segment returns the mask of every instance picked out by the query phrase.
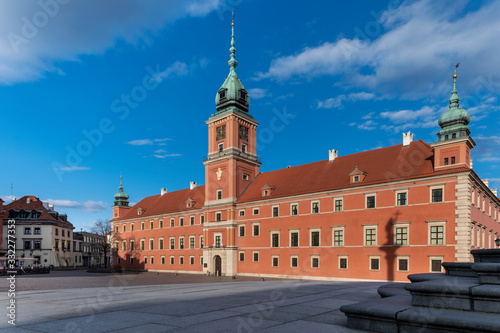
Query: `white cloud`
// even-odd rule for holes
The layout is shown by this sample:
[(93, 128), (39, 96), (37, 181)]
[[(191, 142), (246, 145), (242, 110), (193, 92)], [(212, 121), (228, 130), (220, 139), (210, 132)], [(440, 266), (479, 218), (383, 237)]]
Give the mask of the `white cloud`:
[(152, 78), (158, 82), (162, 82), (165, 78), (166, 79), (170, 77), (181, 76), (185, 76), (189, 73), (188, 69), (188, 65), (183, 62), (177, 61), (169, 67), (163, 71), (157, 74)]
[(92, 169), (88, 167), (78, 166), (73, 166), (71, 167), (66, 167), (56, 168), (56, 170), (63, 171), (79, 171), (86, 170), (90, 170)]
[(60, 209), (57, 207), (82, 210), (88, 212), (98, 212), (107, 209), (107, 204), (102, 201), (95, 201), (89, 200), (82, 203), (75, 201), (63, 199), (47, 199), (41, 201), (46, 202), (54, 205), (54, 208), (56, 211)]
[(373, 130), (377, 128), (378, 124), (372, 120), (368, 120), (363, 123), (358, 125), (357, 128), (364, 130)]
[(134, 140), (126, 142), (126, 144), (137, 146), (149, 145), (153, 145), (153, 144), (152, 140), (148, 139), (141, 139), (137, 140)]
[(260, 99), (266, 97), (268, 94), (266, 89), (257, 88), (253, 88), (248, 90), (248, 95), (249, 93), (250, 98), (255, 99)]
[(477, 146), (473, 151), (474, 158), (481, 162), (500, 162), (500, 157), (498, 153), (498, 147), (500, 147), (500, 136), (485, 136), (479, 135), (481, 136), (474, 137), (474, 142), (475, 140)]
[(137, 146), (153, 145), (155, 144), (160, 145), (164, 145), (164, 142), (167, 141), (171, 140), (171, 138), (163, 138), (161, 139), (142, 139), (134, 140), (126, 142), (125, 143), (130, 145)]
[(441, 96), (451, 90), (451, 73), (454, 61), (460, 60), (458, 89), (469, 91), (498, 89), (500, 85), (497, 81), (484, 85), (488, 77), (500, 77), (500, 68), (497, 64), (500, 51), (500, 43), (496, 43), (500, 29), (500, 1), (482, 2), (475, 11), (462, 12), (466, 2), (421, 0), (404, 2), (396, 9), (383, 13), (379, 27), (380, 33), (370, 38), (360, 29), (352, 39), (342, 38), (313, 47), (309, 47), (294, 55), (284, 56), (273, 60), (267, 72), (258, 74), (258, 78), (270, 78), (283, 81), (295, 77), (308, 79), (325, 75), (341, 76), (345, 86), (372, 91), (383, 96), (413, 99), (431, 96)]
[[(222, 4), (217, 0), (171, 0), (167, 2), (160, 0), (141, 1), (101, 0), (69, 1), (65, 4), (49, 0), (26, 0), (24, 1), (0, 1), (0, 84), (11, 84), (39, 79), (49, 72), (63, 74), (56, 64), (62, 61), (78, 61), (79, 56), (102, 54), (107, 50), (115, 46), (117, 41), (123, 41), (134, 44), (151, 44), (151, 36), (170, 23), (187, 16), (203, 16), (218, 8)], [(176, 63), (176, 65), (163, 75), (183, 75), (187, 69), (183, 63)]]
[(181, 154), (155, 154), (154, 157), (161, 159), (163, 159), (169, 157), (178, 157), (183, 155)]
[(351, 93), (347, 95), (343, 94), (333, 98), (328, 99), (324, 101), (318, 101), (317, 106), (318, 109), (323, 108), (327, 109), (336, 108), (343, 108), (343, 101), (351, 101), (351, 102), (371, 100), (377, 99), (376, 94), (365, 92), (358, 92), (356, 93)]

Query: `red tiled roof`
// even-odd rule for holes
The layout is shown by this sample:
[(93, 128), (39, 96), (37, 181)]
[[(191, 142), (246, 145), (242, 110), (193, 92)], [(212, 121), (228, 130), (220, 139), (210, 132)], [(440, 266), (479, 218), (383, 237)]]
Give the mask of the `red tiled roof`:
[[(136, 204), (123, 216), (112, 221), (145, 217), (182, 211), (186, 211), (199, 209), (204, 205), (205, 197), (205, 193), (204, 186), (199, 186), (192, 189), (187, 189), (166, 193), (163, 195), (156, 195), (145, 198)], [(186, 208), (186, 202), (189, 198), (193, 201), (190, 208)], [(140, 207), (143, 211), (142, 215), (138, 215), (137, 212)]]
[[(65, 221), (59, 216), (57, 218), (50, 214), (48, 210), (44, 207), (43, 203), (40, 199), (36, 197), (31, 195), (27, 195), (12, 202), (3, 206), (6, 212), (5, 217), (7, 217), (10, 210), (36, 210), (42, 212), (38, 220), (42, 220), (56, 221), (62, 224), (66, 224), (69, 227), (73, 227), (72, 223)], [(29, 198), (29, 203), (27, 202)]]
[[(434, 172), (432, 147), (420, 140), (412, 142), (409, 146), (404, 147), (402, 144), (384, 148), (338, 157), (333, 161), (325, 160), (308, 164), (292, 167), (259, 174), (239, 198), (237, 202), (248, 202), (263, 199), (261, 190), (266, 183), (275, 189), (266, 199), (352, 187), (381, 183), (391, 181), (464, 171), (470, 171), (470, 168), (462, 167)], [(350, 184), (349, 174), (357, 168), (367, 174), (366, 178), (360, 183)]]

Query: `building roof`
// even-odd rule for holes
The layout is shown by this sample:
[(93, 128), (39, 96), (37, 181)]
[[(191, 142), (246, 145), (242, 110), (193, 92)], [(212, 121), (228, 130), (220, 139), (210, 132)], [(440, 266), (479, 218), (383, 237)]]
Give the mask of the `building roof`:
[(27, 211), (31, 211), (35, 210), (41, 213), (39, 217), (35, 219), (26, 219), (27, 221), (48, 222), (55, 222), (69, 228), (73, 228), (73, 224), (66, 220), (66, 214), (60, 214), (54, 211), (49, 211), (53, 213), (51, 214), (40, 199), (32, 195), (27, 195), (12, 202), (4, 206), (5, 212), (6, 210), (5, 218), (8, 218), (8, 212), (12, 210), (16, 210), (20, 211), (23, 210)]
[[(113, 221), (137, 218), (141, 218), (164, 214), (172, 213), (182, 211), (187, 211), (200, 209), (204, 205), (205, 197), (205, 186), (199, 186), (192, 189), (187, 189), (166, 193), (162, 195), (160, 194), (148, 197), (145, 198), (136, 204), (122, 216), (119, 218), (113, 219)], [(139, 216), (138, 212), (139, 210), (143, 212)], [(190, 206), (186, 207), (188, 202), (190, 202)]]
[[(434, 171), (433, 160), (433, 148), (419, 139), (407, 146), (399, 145), (367, 151), (335, 158), (332, 162), (325, 160), (293, 167), (262, 173), (257, 176), (238, 199), (239, 203), (304, 194), (384, 183), (390, 181), (405, 180), (430, 176), (456, 173), (472, 170), (469, 168), (460, 166), (439, 171)], [(156, 195), (145, 198), (135, 205), (123, 216), (113, 221), (147, 217), (164, 214), (200, 209), (204, 205), (205, 197), (205, 186), (198, 186), (192, 190), (185, 189), (160, 195)], [(366, 177), (360, 182), (352, 184), (350, 174), (356, 170), (362, 170)], [(267, 187), (273, 189), (264, 199), (261, 192)], [(190, 208), (185, 204), (192, 199), (194, 203)], [(139, 216), (138, 210), (143, 211)]]
[[(239, 203), (262, 200), (262, 188), (267, 184), (274, 189), (267, 199), (318, 192), (376, 184), (392, 181), (418, 178), (427, 176), (472, 170), (465, 167), (460, 167), (434, 172), (432, 147), (420, 140), (412, 142), (409, 146), (398, 145), (337, 157), (333, 161), (325, 160), (259, 174), (238, 199)], [(350, 174), (357, 169), (362, 171), (367, 175), (362, 182), (351, 183)]]

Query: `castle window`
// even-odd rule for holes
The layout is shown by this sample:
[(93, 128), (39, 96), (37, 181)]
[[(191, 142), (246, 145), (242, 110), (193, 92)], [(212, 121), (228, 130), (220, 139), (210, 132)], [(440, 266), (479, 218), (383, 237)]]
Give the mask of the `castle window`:
[(291, 207), (291, 215), (295, 216), (298, 215), (298, 204), (292, 204)]
[(397, 206), (403, 206), (407, 205), (407, 192), (401, 192), (397, 193)]
[(223, 143), (219, 143), (218, 146), (218, 150), (219, 152), (223, 152), (224, 148), (224, 144)]
[(364, 242), (365, 246), (376, 246), (377, 244), (377, 230), (376, 226), (370, 225), (372, 226), (365, 226), (364, 230), (365, 234), (364, 235), (365, 237)]
[(341, 247), (344, 246), (344, 227), (335, 227), (333, 230), (333, 246), (337, 247)]
[(380, 270), (380, 256), (371, 256), (369, 257), (370, 261), (370, 270)]
[(446, 141), (449, 137), (449, 135), (445, 135), (445, 139)]
[(299, 245), (299, 232), (297, 231), (291, 231), (290, 234), (290, 247), (298, 247)]
[(239, 227), (239, 235), (240, 237), (244, 237), (245, 235), (245, 225), (244, 227), (243, 225)]
[(318, 214), (319, 212), (319, 202), (312, 202), (312, 206), (311, 213), (314, 214)]
[(217, 213), (216, 214), (216, 221), (218, 222), (222, 221), (222, 217), (220, 212), (219, 212)]
[(432, 196), (432, 202), (434, 203), (439, 202), (443, 202), (443, 188), (435, 188), (431, 190)]
[(194, 225), (195, 223), (195, 218), (196, 217), (192, 216), (190, 218), (190, 225)]
[(244, 215), (245, 217), (245, 210), (244, 209), (239, 211), (239, 216), (243, 217)]
[(335, 211), (338, 212), (343, 210), (343, 199), (336, 199), (335, 202)]
[(175, 221), (174, 218), (171, 218), (170, 221), (170, 227), (174, 227), (175, 222), (173, 221)]
[(446, 158), (444, 160), (444, 165), (449, 165), (449, 160), (450, 159)]
[(222, 198), (222, 190), (220, 189), (218, 190), (217, 191), (217, 200), (221, 200)]
[(239, 260), (240, 262), (244, 262), (245, 258), (245, 254), (242, 250), (242, 252), (239, 252)]
[(310, 246), (315, 247), (319, 247), (320, 245), (320, 231), (318, 230), (313, 230), (315, 231), (311, 231), (310, 236)]
[(366, 208), (375, 208), (375, 195), (371, 195), (366, 197)]
[(319, 268), (319, 256), (313, 256), (311, 259), (311, 267), (314, 268)]
[(341, 269), (347, 269), (348, 267), (348, 257), (346, 256), (340, 256), (338, 257), (339, 261), (338, 268)]
[(273, 217), (278, 217), (279, 215), (279, 206), (276, 206), (272, 208), (273, 213)]
[(359, 182), (359, 176), (354, 176), (354, 182)]
[(292, 256), (291, 259), (291, 267), (294, 268), (298, 267), (298, 256)]
[(271, 247), (279, 247), (279, 232), (272, 232), (271, 237)]
[(409, 264), (408, 266), (409, 261), (409, 257), (405, 256), (406, 257), (399, 257), (398, 255), (397, 264), (397, 269), (398, 271), (402, 271), (406, 272), (409, 271)]
[(215, 248), (220, 248), (221, 246), (221, 235), (216, 235), (215, 238), (215, 245), (214, 243)]
[(278, 267), (279, 265), (279, 257), (277, 256), (273, 256), (272, 259), (272, 266), (274, 267)]
[(254, 208), (253, 211), (253, 215), (259, 215), (260, 210), (258, 209), (260, 208)]
[(452, 138), (456, 138), (456, 133), (453, 133), (452, 136)]
[(249, 175), (245, 173), (243, 173), (243, 180), (247, 180), (248, 182), (249, 178)]
[(452, 165), (455, 164), (455, 157), (453, 157), (455, 156), (451, 157), (451, 163)]
[(242, 144), (242, 152), (245, 153), (247, 152), (247, 145), (246, 144)]
[(242, 99), (246, 99), (246, 92), (245, 92), (241, 90), (240, 91), (240, 98)]
[(260, 232), (260, 225), (258, 224), (253, 224), (253, 236), (259, 236)]
[(226, 98), (226, 91), (224, 90), (222, 91), (220, 91), (219, 94), (219, 98), (222, 99)]
[(253, 262), (258, 262), (259, 260), (259, 253), (258, 251), (254, 251), (253, 254)]

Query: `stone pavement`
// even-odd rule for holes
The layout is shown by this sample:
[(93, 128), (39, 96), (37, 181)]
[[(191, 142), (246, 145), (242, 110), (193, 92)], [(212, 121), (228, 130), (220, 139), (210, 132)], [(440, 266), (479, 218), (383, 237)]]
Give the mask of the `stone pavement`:
[(121, 281), (119, 277), (108, 275), (108, 286), (100, 287), (22, 291), (16, 292), (16, 328), (8, 324), (7, 307), (9, 303), (8, 293), (4, 291), (0, 292), (0, 305), (3, 310), (0, 323), (0, 332), (165, 332), (315, 332), (361, 332), (346, 327), (346, 316), (338, 310), (343, 305), (378, 299), (377, 287), (385, 283), (367, 282), (333, 282), (292, 280), (256, 281), (151, 285), (134, 285)]

